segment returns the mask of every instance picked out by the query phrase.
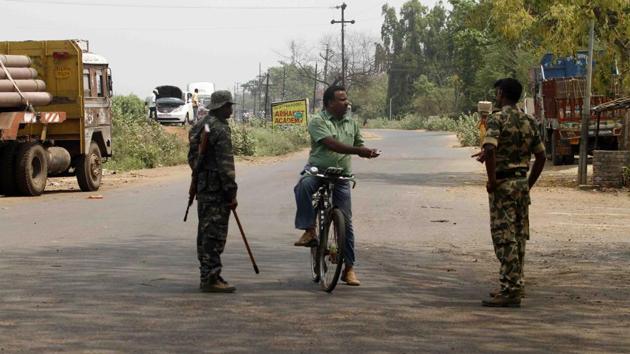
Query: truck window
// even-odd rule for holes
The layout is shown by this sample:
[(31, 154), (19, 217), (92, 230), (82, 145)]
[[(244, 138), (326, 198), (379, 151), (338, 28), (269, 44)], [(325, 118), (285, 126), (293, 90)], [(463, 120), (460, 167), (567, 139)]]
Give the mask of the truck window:
[(84, 97), (90, 97), (91, 95), (91, 82), (90, 77), (89, 70), (84, 70), (83, 75), (83, 87), (84, 93), (83, 91)]
[(113, 97), (113, 86), (111, 70), (110, 68), (107, 68), (106, 72), (107, 76), (107, 81), (106, 79), (107, 87), (108, 97)]
[(96, 81), (97, 97), (104, 97), (104, 78), (103, 74), (101, 70), (97, 70), (95, 75)]

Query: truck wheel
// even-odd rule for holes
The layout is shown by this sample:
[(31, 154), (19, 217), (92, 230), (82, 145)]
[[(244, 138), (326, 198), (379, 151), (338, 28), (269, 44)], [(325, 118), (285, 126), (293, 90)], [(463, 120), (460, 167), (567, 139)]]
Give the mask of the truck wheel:
[(22, 195), (29, 196), (38, 196), (42, 194), (46, 186), (48, 167), (48, 160), (46, 150), (38, 143), (26, 143), (21, 145), (18, 151), (16, 163), (16, 181), (18, 190)]
[(15, 153), (17, 149), (17, 143), (13, 142), (8, 142), (4, 147), (0, 153), (0, 194), (8, 196), (12, 196), (17, 194), (17, 187), (15, 179)]
[(558, 149), (558, 144), (560, 144), (560, 140), (557, 132), (553, 132), (551, 143), (551, 159), (554, 166), (561, 165), (563, 164), (563, 156), (559, 154)]
[(102, 176), (102, 158), (100, 150), (98, 146), (94, 141), (90, 145), (89, 151), (87, 155), (83, 155), (78, 159), (76, 167), (77, 180), (82, 191), (95, 191), (99, 189)]

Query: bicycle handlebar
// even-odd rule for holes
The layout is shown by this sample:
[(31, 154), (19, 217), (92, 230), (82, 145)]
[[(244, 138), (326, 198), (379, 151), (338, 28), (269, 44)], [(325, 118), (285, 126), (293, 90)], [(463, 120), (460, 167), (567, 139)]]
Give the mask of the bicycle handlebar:
[(345, 176), (341, 175), (329, 174), (323, 173), (313, 173), (305, 168), (304, 173), (307, 175), (313, 176), (330, 180), (331, 180), (352, 181), (352, 188), (354, 188), (356, 184), (356, 179), (354, 175)]

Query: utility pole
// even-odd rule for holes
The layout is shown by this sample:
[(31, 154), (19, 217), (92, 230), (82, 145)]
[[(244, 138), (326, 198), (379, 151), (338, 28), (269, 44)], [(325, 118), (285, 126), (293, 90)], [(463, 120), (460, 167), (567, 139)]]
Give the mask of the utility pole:
[(269, 84), (269, 72), (267, 72), (266, 77), (265, 92), (264, 111), (264, 116), (265, 120), (267, 118), (269, 114), (268, 105)]
[(341, 21), (331, 20), (331, 24), (341, 23), (341, 50), (342, 72), (342, 86), (346, 87), (345, 86), (346, 67), (345, 56), (345, 23), (355, 24), (355, 20), (351, 20), (347, 21), (345, 19), (345, 10), (347, 6), (344, 2), (341, 6), (336, 6), (337, 9), (341, 9)]
[(256, 94), (254, 95), (254, 99), (253, 114), (255, 118), (257, 115), (257, 108), (260, 92), (261, 84), (260, 79), (261, 81), (261, 64), (259, 61), (259, 73), (257, 79), (257, 85), (256, 90), (255, 88)]
[(283, 70), (282, 87), (282, 100), (286, 99), (285, 98), (286, 90), (285, 92), (286, 74), (286, 64), (283, 63)]
[(241, 101), (241, 120), (245, 121), (245, 86), (241, 85), (241, 91), (242, 89), (241, 96), (242, 94)]
[(591, 100), (592, 78), (593, 47), (594, 43), (594, 19), (592, 19), (590, 24), (589, 37), (589, 43), (586, 82), (586, 91), (583, 100), (583, 106), (581, 124), (581, 133), (579, 155), (578, 182), (579, 185), (583, 185), (587, 184), (587, 162), (589, 125), (591, 110)]
[(318, 67), (316, 62), (315, 67), (315, 74), (313, 94), (313, 97), (311, 105), (311, 112), (314, 112), (315, 110), (315, 105), (317, 89), (318, 80), (317, 82), (318, 76)]
[[(234, 84), (233, 93), (234, 97), (232, 98), (235, 100), (237, 99), (238, 91), (238, 82), (235, 82)], [(236, 121), (238, 116), (238, 112), (235, 106), (234, 113), (234, 120)]]
[(328, 63), (329, 61), (332, 57), (332, 52), (329, 48), (329, 46), (327, 43), (326, 47), (325, 54), (323, 57), (320, 53), (320, 56), (323, 60), (324, 58), (324, 65), (323, 76), (322, 81), (327, 82)]

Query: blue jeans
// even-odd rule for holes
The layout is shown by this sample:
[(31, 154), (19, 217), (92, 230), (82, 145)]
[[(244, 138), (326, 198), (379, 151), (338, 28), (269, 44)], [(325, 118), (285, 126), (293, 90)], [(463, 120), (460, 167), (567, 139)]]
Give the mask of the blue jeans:
[[(305, 230), (314, 227), (316, 215), (312, 203), (313, 195), (325, 181), (319, 178), (312, 176), (304, 176), (298, 182), (294, 188), (294, 192), (297, 206), (297, 210), (295, 220), (295, 228)], [(346, 228), (345, 237), (345, 261), (347, 266), (351, 266), (355, 263), (354, 242), (354, 236), (352, 222), (351, 199), (351, 187), (349, 181), (341, 181), (335, 184), (333, 195), (333, 205), (339, 208), (342, 212), (344, 216)]]

